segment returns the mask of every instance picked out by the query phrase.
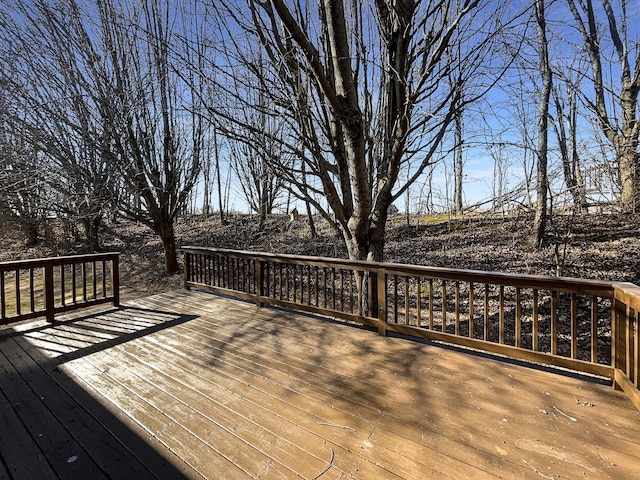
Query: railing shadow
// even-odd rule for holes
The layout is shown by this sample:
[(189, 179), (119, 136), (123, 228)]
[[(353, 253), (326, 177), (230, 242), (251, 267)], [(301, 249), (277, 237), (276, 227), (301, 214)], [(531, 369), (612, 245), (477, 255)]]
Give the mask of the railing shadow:
[(11, 478), (97, 478), (184, 479), (194, 475), (193, 471), (163, 448), (155, 435), (115, 412), (97, 398), (95, 392), (59, 368), (64, 363), (111, 348), (191, 320), (196, 317), (166, 311), (131, 307), (123, 307), (89, 314), (51, 324), (41, 324), (31, 328), (23, 325), (0, 332), (0, 424), (11, 426), (11, 434), (0, 439), (0, 478), (3, 471)]

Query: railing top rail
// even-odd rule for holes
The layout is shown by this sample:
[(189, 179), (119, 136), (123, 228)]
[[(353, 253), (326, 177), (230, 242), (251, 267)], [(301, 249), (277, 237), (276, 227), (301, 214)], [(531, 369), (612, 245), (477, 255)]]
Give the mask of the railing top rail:
[(80, 255), (53, 257), (35, 259), (12, 261), (0, 262), (0, 271), (7, 271), (25, 268), (34, 268), (47, 265), (59, 265), (83, 261), (93, 261), (110, 260), (121, 254), (118, 252), (106, 252), (103, 253)]
[(538, 275), (508, 273), (426, 266), (381, 262), (374, 262), (325, 257), (319, 257), (283, 254), (203, 247), (185, 246), (184, 250), (191, 253), (212, 253), (280, 262), (302, 263), (321, 266), (352, 268), (362, 270), (377, 271), (381, 269), (392, 274), (424, 276), (450, 280), (460, 280), (478, 283), (485, 283), (506, 285), (518, 287), (568, 291), (579, 291), (583, 293), (609, 297), (613, 296), (614, 289), (618, 284), (614, 282), (568, 277), (557, 277)]

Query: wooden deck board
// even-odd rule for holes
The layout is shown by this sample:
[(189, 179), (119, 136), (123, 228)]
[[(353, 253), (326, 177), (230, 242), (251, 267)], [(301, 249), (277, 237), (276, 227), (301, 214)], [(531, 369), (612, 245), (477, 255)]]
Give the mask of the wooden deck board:
[[(412, 479), (433, 478), (640, 478), (640, 414), (622, 393), (579, 376), (550, 372), (463, 350), (400, 338), (380, 337), (370, 330), (288, 311), (263, 308), (202, 292), (171, 292), (135, 301), (125, 308), (69, 315), (56, 326), (39, 323), (20, 326), (0, 336), (0, 408), (0, 478), (226, 478)], [(46, 429), (49, 437), (39, 439), (37, 431)]]

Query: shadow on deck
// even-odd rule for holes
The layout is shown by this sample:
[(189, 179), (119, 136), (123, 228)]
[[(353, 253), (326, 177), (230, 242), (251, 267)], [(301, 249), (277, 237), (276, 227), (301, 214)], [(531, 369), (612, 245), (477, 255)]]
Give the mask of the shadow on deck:
[(435, 478), (640, 478), (640, 414), (625, 395), (589, 377), (541, 369), (437, 344), (376, 335), (368, 329), (282, 310), (265, 308), (200, 292), (171, 292), (131, 302), (128, 307), (70, 315), (53, 325), (37, 322), (0, 332), (0, 421), (0, 478), (313, 478), (412, 479)]

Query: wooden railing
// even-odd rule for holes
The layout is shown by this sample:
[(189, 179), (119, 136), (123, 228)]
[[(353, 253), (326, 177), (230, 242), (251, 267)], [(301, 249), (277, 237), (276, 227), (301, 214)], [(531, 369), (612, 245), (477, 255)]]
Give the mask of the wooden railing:
[(0, 324), (4, 325), (43, 316), (52, 323), (56, 314), (103, 303), (112, 302), (115, 306), (119, 306), (119, 253), (106, 253), (8, 262), (0, 262)]
[(381, 335), (394, 332), (482, 350), (510, 357), (578, 371), (611, 379), (616, 387), (623, 389), (640, 409), (640, 353), (639, 337), (640, 287), (627, 283), (463, 270), (328, 258), (281, 255), (196, 247), (185, 247), (185, 287), (202, 289), (255, 301), (258, 305), (269, 304), (325, 315), (375, 326)]

